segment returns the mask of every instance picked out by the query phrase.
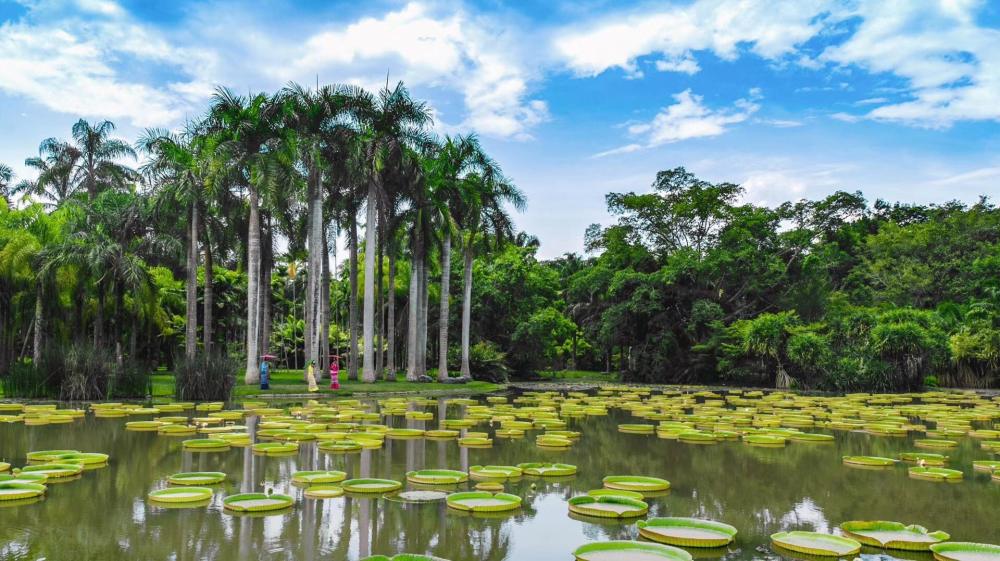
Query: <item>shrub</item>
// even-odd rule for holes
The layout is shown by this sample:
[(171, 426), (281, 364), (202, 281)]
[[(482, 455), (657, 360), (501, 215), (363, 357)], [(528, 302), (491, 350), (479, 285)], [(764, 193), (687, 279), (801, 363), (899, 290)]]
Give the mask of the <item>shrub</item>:
[(7, 398), (52, 398), (58, 396), (58, 388), (53, 386), (52, 380), (46, 374), (44, 370), (27, 361), (19, 361), (11, 366), (7, 373), (0, 378), (0, 387)]
[[(487, 381), (495, 383), (504, 383), (508, 381), (509, 370), (505, 364), (506, 354), (500, 351), (494, 343), (487, 341), (480, 341), (470, 347), (469, 352), (469, 360), (470, 372), (473, 379)], [(461, 367), (461, 348), (456, 346), (449, 348), (449, 368), (456, 371)]]
[(40, 368), (58, 381), (59, 399), (71, 401), (96, 400), (118, 398), (146, 398), (150, 392), (150, 367), (134, 360), (126, 360), (120, 365), (111, 351), (94, 347), (86, 344), (76, 344), (64, 350), (47, 352), (43, 357)]
[(923, 384), (926, 388), (935, 389), (939, 387), (938, 377), (933, 375), (929, 375), (924, 378)]
[(235, 360), (227, 355), (219, 354), (199, 355), (193, 359), (176, 359), (175, 384), (175, 396), (178, 400), (193, 401), (226, 401), (230, 399), (235, 384), (239, 366)]

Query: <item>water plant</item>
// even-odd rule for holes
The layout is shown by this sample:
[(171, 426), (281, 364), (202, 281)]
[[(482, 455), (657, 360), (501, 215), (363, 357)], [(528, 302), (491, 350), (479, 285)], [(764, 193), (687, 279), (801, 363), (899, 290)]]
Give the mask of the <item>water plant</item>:
[(691, 547), (722, 547), (732, 542), (737, 534), (737, 529), (727, 524), (710, 520), (680, 517), (663, 517), (638, 522), (639, 532), (642, 537), (658, 542), (676, 546)]

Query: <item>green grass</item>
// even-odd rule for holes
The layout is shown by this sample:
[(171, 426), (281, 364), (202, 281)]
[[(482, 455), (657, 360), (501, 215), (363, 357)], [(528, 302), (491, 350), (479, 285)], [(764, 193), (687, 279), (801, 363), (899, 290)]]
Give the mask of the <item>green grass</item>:
[[(315, 395), (327, 396), (348, 396), (358, 394), (373, 394), (399, 392), (414, 393), (483, 394), (503, 389), (502, 385), (478, 381), (474, 381), (464, 384), (422, 383), (405, 381), (405, 377), (399, 376), (395, 382), (379, 381), (373, 384), (347, 380), (347, 373), (342, 371), (340, 375), (341, 388), (337, 390), (330, 390), (328, 380), (318, 380), (319, 390)], [(302, 370), (276, 370), (271, 373), (269, 390), (261, 391), (258, 384), (248, 385), (238, 380), (233, 393), (234, 398), (255, 396), (309, 394)], [(174, 379), (172, 373), (160, 373), (152, 376), (153, 398), (172, 398), (174, 394)]]
[(568, 370), (550, 371), (541, 371), (537, 373), (546, 381), (561, 381), (584, 382), (602, 382), (606, 383), (619, 381), (617, 373), (607, 373), (596, 371)]

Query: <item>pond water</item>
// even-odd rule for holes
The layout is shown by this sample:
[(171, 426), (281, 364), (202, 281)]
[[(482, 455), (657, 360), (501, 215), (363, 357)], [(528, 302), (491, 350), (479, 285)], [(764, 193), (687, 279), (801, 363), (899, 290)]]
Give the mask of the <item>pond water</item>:
[[(617, 431), (617, 424), (643, 422), (621, 410), (611, 410), (609, 415), (568, 420), (568, 429), (582, 431), (583, 437), (566, 451), (536, 447), (533, 430), (523, 439), (495, 439), (493, 448), (460, 448), (455, 441), (386, 440), (383, 448), (350, 454), (326, 454), (307, 442), (291, 457), (255, 456), (248, 447), (219, 452), (194, 452), (181, 449), (184, 438), (124, 430), (124, 422), (152, 418), (98, 419), (90, 415), (71, 424), (36, 426), (0, 423), (0, 459), (22, 466), (29, 450), (70, 449), (111, 454), (109, 466), (85, 472), (78, 480), (50, 485), (45, 499), (32, 504), (0, 508), (0, 558), (4, 560), (134, 560), (357, 559), (376, 554), (428, 553), (454, 561), (489, 560), (532, 561), (571, 560), (573, 550), (586, 542), (638, 538), (636, 522), (586, 518), (568, 514), (567, 499), (601, 485), (605, 475), (645, 475), (669, 479), (671, 492), (651, 499), (648, 517), (679, 516), (714, 519), (735, 526), (740, 534), (729, 548), (690, 551), (695, 558), (742, 559), (781, 558), (770, 546), (768, 535), (785, 530), (832, 532), (844, 520), (892, 520), (950, 532), (953, 540), (1000, 544), (1000, 485), (972, 467), (972, 460), (996, 459), (971, 438), (959, 438), (959, 447), (942, 452), (952, 457), (949, 466), (964, 471), (965, 481), (951, 485), (907, 478), (905, 463), (885, 470), (856, 469), (842, 465), (842, 455), (897, 456), (899, 452), (914, 451), (913, 437), (895, 438), (843, 431), (807, 430), (837, 435), (831, 443), (789, 442), (785, 448), (758, 448), (736, 441), (704, 446)], [(301, 470), (343, 470), (351, 476), (404, 480), (407, 470), (441, 468), (466, 470), (473, 465), (508, 465), (540, 461), (578, 465), (578, 475), (567, 478), (526, 477), (506, 484), (506, 491), (524, 498), (520, 510), (475, 516), (450, 509), (443, 503), (406, 504), (379, 497), (312, 500), (290, 482), (293, 472)], [(161, 508), (147, 501), (148, 492), (167, 487), (166, 476), (180, 471), (220, 471), (229, 474), (208, 506), (188, 509)], [(270, 517), (235, 516), (223, 510), (222, 498), (230, 493), (271, 491), (295, 497), (294, 509)], [(413, 421), (398, 417), (387, 418), (387, 425), (436, 428), (436, 418), (461, 418), (463, 406), (438, 402), (435, 421)], [(899, 553), (898, 558), (931, 560), (930, 554)], [(885, 553), (866, 548), (863, 558), (888, 557)], [(444, 490), (472, 489), (471, 482)], [(257, 419), (251, 416), (247, 424), (253, 431)]]

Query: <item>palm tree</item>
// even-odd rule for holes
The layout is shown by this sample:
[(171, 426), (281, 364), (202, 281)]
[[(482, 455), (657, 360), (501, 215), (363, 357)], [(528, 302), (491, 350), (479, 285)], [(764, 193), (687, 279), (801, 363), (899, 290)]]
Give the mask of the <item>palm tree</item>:
[(0, 198), (3, 199), (5, 203), (9, 205), (11, 192), (11, 183), (13, 180), (14, 176), (12, 168), (6, 164), (0, 163)]
[(491, 182), (501, 173), (497, 164), (487, 157), (475, 135), (447, 137), (433, 159), (429, 160), (432, 192), (430, 198), (439, 217), (442, 236), (441, 247), (441, 287), (440, 291), (438, 379), (445, 382), (448, 378), (447, 354), (448, 346), (451, 252), (452, 235), (455, 230), (452, 209), (460, 211), (466, 206), (462, 203), (467, 199), (475, 200), (480, 194), (477, 188), (485, 182)]
[(494, 168), (491, 173), (482, 175), (472, 174), (463, 184), (464, 195), (457, 217), (458, 224), (465, 232), (463, 243), (464, 272), (461, 347), (461, 377), (471, 378), (469, 360), (474, 248), (478, 236), (494, 237), (499, 240), (510, 236), (514, 227), (504, 205), (509, 205), (520, 211), (526, 206), (526, 200), (518, 188), (500, 173), (499, 168)]
[(209, 117), (209, 130), (219, 138), (216, 144), (216, 165), (220, 174), (233, 182), (238, 189), (248, 190), (249, 210), (247, 245), (247, 319), (245, 384), (255, 384), (260, 380), (257, 367), (262, 329), (261, 221), (260, 199), (262, 190), (267, 189), (274, 178), (275, 156), (278, 138), (274, 120), (278, 113), (278, 105), (266, 94), (258, 94), (246, 97), (238, 96), (226, 88), (219, 88), (213, 96)]
[(383, 177), (385, 169), (400, 160), (401, 154), (406, 146), (427, 141), (423, 127), (431, 122), (431, 115), (425, 103), (413, 100), (401, 81), (393, 89), (383, 88), (376, 97), (358, 88), (350, 89), (350, 106), (360, 129), (360, 134), (363, 140), (367, 189), (366, 201), (364, 293), (363, 316), (362, 324), (364, 353), (362, 380), (369, 383), (374, 382), (376, 378), (374, 359), (375, 295), (375, 281), (376, 233), (378, 226), (378, 206), (385, 196)]
[(135, 151), (126, 142), (110, 137), (116, 126), (110, 121), (103, 121), (93, 125), (81, 118), (72, 128), (72, 134), (79, 157), (73, 168), (73, 181), (87, 191), (89, 201), (93, 201), (101, 191), (113, 187), (121, 187), (136, 179), (135, 172), (130, 168), (119, 163), (118, 160), (137, 157)]
[(51, 138), (42, 141), (39, 147), (39, 156), (28, 158), (24, 162), (26, 166), (35, 169), (38, 173), (38, 177), (33, 181), (23, 180), (15, 187), (15, 191), (42, 198), (46, 206), (57, 208), (75, 196), (80, 186), (73, 182), (73, 171), (82, 154), (74, 145)]

